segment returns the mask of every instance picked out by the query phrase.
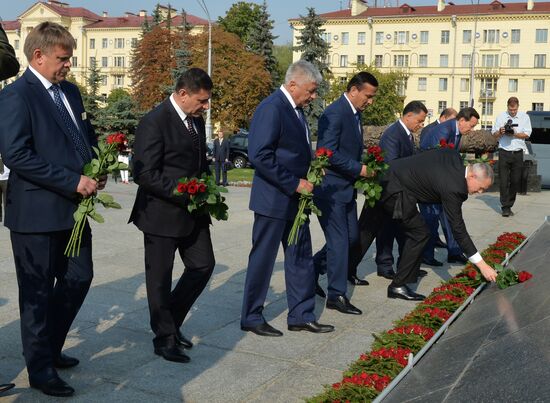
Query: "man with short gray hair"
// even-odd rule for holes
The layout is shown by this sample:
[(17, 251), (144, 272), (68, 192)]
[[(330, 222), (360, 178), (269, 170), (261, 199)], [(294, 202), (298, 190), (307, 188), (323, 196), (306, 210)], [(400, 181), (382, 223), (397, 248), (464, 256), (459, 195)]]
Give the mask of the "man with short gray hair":
[(254, 222), (252, 234), (252, 244), (244, 288), (241, 321), (241, 329), (262, 336), (282, 337), (283, 333), (270, 325), (262, 313), (278, 249), (281, 243), (285, 252), (284, 270), (287, 288), (288, 314), (287, 318), (288, 330), (293, 331), (303, 330), (318, 333), (332, 332), (333, 326), (319, 324), (314, 315), (315, 298), (315, 275), (312, 256), (311, 238), (308, 221), (301, 227), (297, 244), (288, 246), (287, 238), (298, 210), (299, 193), (313, 191), (313, 184), (306, 179), (312, 156), (310, 131), (302, 108), (310, 104), (316, 97), (316, 90), (323, 77), (314, 65), (301, 59), (288, 68), (283, 85), (259, 104), (253, 116), (249, 134), (248, 155), (255, 169), (249, 207), (254, 213)]

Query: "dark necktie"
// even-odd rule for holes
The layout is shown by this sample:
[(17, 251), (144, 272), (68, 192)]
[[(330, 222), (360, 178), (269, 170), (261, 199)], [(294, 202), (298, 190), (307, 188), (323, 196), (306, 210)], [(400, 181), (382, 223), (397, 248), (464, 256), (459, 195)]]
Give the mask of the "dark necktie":
[(193, 147), (197, 150), (199, 150), (200, 145), (199, 144), (199, 136), (195, 129), (192, 120), (191, 116), (187, 116), (185, 120), (187, 128), (191, 136), (193, 143)]
[(459, 144), (460, 140), (460, 134), (455, 134), (454, 144), (456, 149), (458, 149)]
[(355, 117), (359, 128), (359, 132), (362, 134), (363, 132), (362, 127), (361, 116), (361, 112), (357, 111), (355, 114)]
[(299, 120), (300, 120), (305, 130), (306, 134), (306, 138), (308, 142), (309, 143), (310, 143), (309, 138), (309, 132), (308, 127), (307, 120), (304, 113), (303, 109), (300, 107), (296, 107), (296, 109), (298, 113)]
[(89, 154), (81, 133), (73, 120), (70, 115), (61, 98), (60, 93), (60, 89), (58, 85), (52, 85), (50, 88), (52, 89), (54, 96), (54, 102), (61, 116), (63, 122), (68, 130), (73, 141), (74, 146), (79, 155), (82, 159), (83, 163), (89, 161)]

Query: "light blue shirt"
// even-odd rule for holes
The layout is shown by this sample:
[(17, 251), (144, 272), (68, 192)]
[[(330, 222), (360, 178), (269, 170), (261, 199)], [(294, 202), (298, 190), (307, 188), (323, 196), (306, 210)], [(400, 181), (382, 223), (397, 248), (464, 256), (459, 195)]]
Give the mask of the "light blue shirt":
[[(505, 126), (506, 123), (511, 119), (513, 124), (517, 124), (518, 126), (514, 128), (515, 133), (524, 133), (530, 136), (532, 130), (529, 116), (524, 112), (517, 112), (516, 116), (513, 117), (509, 115), (508, 110), (498, 115), (495, 121), (492, 131), (493, 134), (499, 131), (500, 128)], [(507, 151), (515, 151), (522, 150), (526, 153), (528, 153), (524, 139), (520, 139), (509, 135), (502, 135), (499, 140), (499, 147)]]

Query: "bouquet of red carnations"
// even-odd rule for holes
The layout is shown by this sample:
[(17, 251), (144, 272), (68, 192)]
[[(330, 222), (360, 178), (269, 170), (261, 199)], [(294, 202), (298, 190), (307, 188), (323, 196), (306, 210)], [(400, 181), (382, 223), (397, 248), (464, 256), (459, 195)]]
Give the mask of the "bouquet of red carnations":
[(354, 188), (365, 194), (365, 202), (368, 203), (369, 207), (373, 207), (378, 200), (380, 199), (383, 188), (379, 183), (381, 178), (390, 166), (384, 162), (384, 153), (380, 146), (372, 146), (367, 148), (367, 152), (363, 155), (362, 162), (367, 168), (368, 177), (360, 177), (355, 183)]
[(174, 195), (187, 196), (188, 200), (187, 208), (190, 213), (201, 215), (207, 214), (218, 220), (228, 220), (228, 207), (225, 202), (225, 198), (220, 194), (228, 192), (226, 188), (221, 186), (217, 186), (214, 177), (203, 172), (201, 178), (182, 178), (178, 180), (178, 184), (174, 191)]
[[(83, 169), (83, 174), (97, 181), (102, 177), (128, 168), (127, 164), (118, 161), (118, 154), (125, 148), (126, 136), (122, 133), (115, 133), (107, 136), (103, 141), (98, 142), (98, 146), (93, 148), (97, 158), (95, 158), (85, 165)], [(98, 213), (95, 208), (95, 203), (100, 203), (106, 208), (121, 208), (120, 204), (116, 203), (111, 195), (104, 193), (97, 193), (97, 194), (84, 198), (80, 202), (77, 209), (73, 215), (75, 222), (68, 244), (64, 252), (66, 256), (71, 257), (78, 256), (80, 249), (82, 236), (85, 225), (86, 218), (89, 217), (100, 223), (104, 222), (103, 216)]]
[(444, 148), (453, 149), (455, 148), (455, 144), (453, 143), (449, 143), (445, 140), (447, 139), (440, 139), (440, 141), (438, 147), (439, 148)]
[[(300, 228), (307, 220), (310, 211), (319, 216), (323, 213), (315, 206), (313, 199), (313, 193), (303, 192), (300, 195), (298, 210), (288, 237), (288, 245), (293, 245), (297, 243)], [(324, 175), (324, 169), (330, 165), (329, 158), (333, 156), (333, 152), (327, 148), (321, 147), (315, 152), (315, 158), (311, 161), (307, 176), (307, 180), (315, 186), (321, 185)]]
[(528, 280), (533, 277), (532, 274), (526, 271), (521, 271), (517, 272), (511, 269), (502, 267), (499, 263), (494, 268), (498, 273), (496, 283), (500, 289), (504, 289), (516, 284), (524, 282)]

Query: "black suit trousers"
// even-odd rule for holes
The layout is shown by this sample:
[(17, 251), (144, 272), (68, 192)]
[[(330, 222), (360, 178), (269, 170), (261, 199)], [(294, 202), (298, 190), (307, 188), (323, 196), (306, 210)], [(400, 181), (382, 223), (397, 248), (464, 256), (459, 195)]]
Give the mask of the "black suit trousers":
[(514, 204), (517, 193), (520, 189), (523, 164), (523, 151), (507, 151), (499, 148), (499, 157), (498, 164), (500, 180), (500, 201), (503, 210), (509, 210)]
[[(146, 286), (150, 316), (150, 323), (155, 336), (153, 342), (156, 347), (164, 347), (174, 345), (176, 332), (180, 327), (192, 306), (204, 289), (212, 274), (215, 262), (208, 223), (196, 224), (191, 234), (185, 237), (166, 237), (144, 233)], [(172, 288), (172, 276), (174, 260), (176, 250), (178, 251), (185, 266), (184, 271), (173, 290)]]
[[(430, 232), (417, 209), (414, 213), (403, 219), (393, 220), (398, 224), (398, 229), (402, 234), (404, 239), (400, 258), (398, 263), (397, 272), (391, 285), (398, 286), (416, 282), (422, 257), (422, 252), (429, 239)], [(390, 218), (393, 214), (395, 205), (398, 195), (392, 195), (383, 203), (379, 202), (372, 208), (364, 205), (359, 221), (359, 242), (352, 250), (350, 256), (350, 265), (356, 267), (361, 261), (374, 240), (384, 220)]]
[(30, 381), (36, 383), (44, 382), (56, 374), (52, 361), (60, 354), (70, 327), (80, 308), (89, 289), (93, 275), (91, 231), (89, 225), (85, 225), (79, 257), (67, 258), (64, 253), (72, 230), (43, 233), (28, 233), (10, 232), (19, 288), (19, 301), (23, 350)]

